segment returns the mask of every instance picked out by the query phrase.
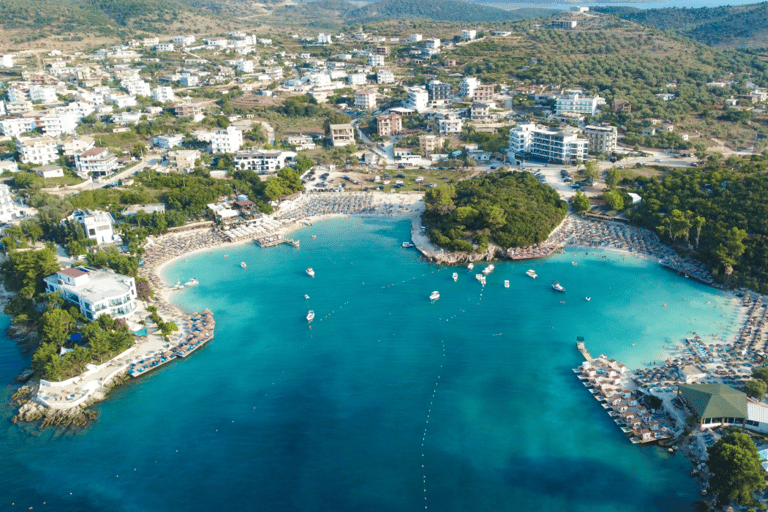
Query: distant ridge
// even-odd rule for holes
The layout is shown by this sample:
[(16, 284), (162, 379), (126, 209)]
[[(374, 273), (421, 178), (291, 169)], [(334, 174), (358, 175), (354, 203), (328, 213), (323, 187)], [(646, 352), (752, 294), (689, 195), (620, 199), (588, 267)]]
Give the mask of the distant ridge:
[(735, 48), (757, 48), (768, 47), (768, 1), (764, 3), (735, 6), (687, 8), (640, 9), (632, 7), (593, 7), (594, 11), (615, 15), (620, 18), (663, 30), (675, 32), (711, 46)]
[(379, 21), (391, 19), (426, 19), (438, 21), (461, 22), (494, 22), (536, 18), (550, 15), (555, 11), (548, 9), (521, 9), (507, 10), (454, 0), (381, 0), (349, 12), (345, 16), (346, 22), (364, 22)]

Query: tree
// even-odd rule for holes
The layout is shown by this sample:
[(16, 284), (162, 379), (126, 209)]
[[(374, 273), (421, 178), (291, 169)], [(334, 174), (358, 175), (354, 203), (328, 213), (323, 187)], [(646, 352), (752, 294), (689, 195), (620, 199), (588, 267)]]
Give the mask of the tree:
[(443, 185), (427, 190), (424, 200), (427, 210), (435, 211), (441, 215), (445, 215), (456, 209), (453, 199), (456, 195), (455, 188), (450, 185)]
[(134, 145), (131, 152), (132, 155), (138, 158), (142, 158), (143, 156), (146, 152), (146, 147), (144, 143), (139, 142)]
[(757, 368), (753, 369), (752, 377), (756, 379), (762, 380), (768, 384), (768, 367), (759, 367), (761, 368)]
[(57, 308), (47, 311), (43, 314), (40, 322), (39, 331), (41, 336), (45, 341), (54, 343), (59, 346), (63, 345), (70, 333), (75, 328), (76, 324), (75, 320), (66, 311)]
[(579, 190), (570, 200), (571, 205), (577, 213), (582, 213), (590, 209), (590, 202), (588, 197), (583, 192)]
[(38, 375), (44, 375), (46, 366), (54, 359), (60, 359), (58, 354), (59, 348), (56, 343), (43, 343), (33, 356), (31, 367)]
[(603, 194), (603, 198), (608, 206), (612, 209), (619, 211), (623, 209), (624, 205), (624, 199), (621, 193), (615, 190), (609, 190)]
[(717, 496), (716, 502), (719, 507), (726, 506), (731, 499), (735, 499), (741, 504), (749, 506), (755, 505), (755, 501), (752, 495), (754, 491), (765, 489), (765, 481), (764, 472), (761, 468), (756, 446), (746, 434), (738, 432), (731, 432), (723, 437), (707, 450), (709, 456), (707, 464), (711, 476), (709, 482), (711, 493)]
[(623, 174), (620, 170), (615, 168), (611, 168), (606, 171), (605, 183), (612, 188), (618, 185), (622, 178), (623, 178)]
[(702, 228), (706, 221), (704, 217), (700, 216), (695, 216), (692, 221), (693, 225), (696, 229), (695, 247), (698, 249), (701, 231)]
[(765, 395), (768, 388), (768, 384), (762, 380), (756, 379), (752, 379), (746, 382), (745, 389), (746, 394), (759, 400)]
[(585, 175), (590, 182), (595, 183), (599, 176), (599, 167), (597, 162), (593, 161), (588, 161), (584, 163), (585, 167)]

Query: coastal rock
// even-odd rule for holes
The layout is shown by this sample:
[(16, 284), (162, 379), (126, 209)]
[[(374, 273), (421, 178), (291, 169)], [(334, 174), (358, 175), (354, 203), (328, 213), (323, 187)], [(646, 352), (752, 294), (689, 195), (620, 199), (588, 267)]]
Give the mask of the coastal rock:
[(34, 373), (32, 369), (24, 369), (15, 379), (15, 381), (20, 383), (24, 383), (30, 380), (33, 374)]

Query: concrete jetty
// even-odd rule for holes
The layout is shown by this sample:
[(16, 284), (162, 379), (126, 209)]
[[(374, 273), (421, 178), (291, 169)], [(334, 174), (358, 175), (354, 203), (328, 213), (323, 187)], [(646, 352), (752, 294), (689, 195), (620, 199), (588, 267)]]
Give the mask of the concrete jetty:
[(582, 354), (585, 359), (585, 360), (590, 362), (594, 359), (590, 354), (585, 347), (585, 343), (583, 342), (577, 342), (576, 344), (577, 348), (581, 354)]

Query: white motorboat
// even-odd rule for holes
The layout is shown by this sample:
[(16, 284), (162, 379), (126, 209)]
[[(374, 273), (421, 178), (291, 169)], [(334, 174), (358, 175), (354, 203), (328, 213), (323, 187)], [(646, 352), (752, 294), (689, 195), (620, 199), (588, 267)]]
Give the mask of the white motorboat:
[(310, 310), (306, 318), (308, 322), (310, 322), (314, 319), (315, 315), (314, 311), (312, 310)]
[(403, 248), (411, 248), (416, 247), (414, 246), (416, 245), (411, 242), (403, 242), (402, 245)]
[(495, 268), (496, 267), (492, 264), (482, 270), (482, 273), (486, 275), (490, 274)]
[(247, 267), (246, 263), (245, 262), (241, 262), (240, 264), (241, 268), (246, 269)]
[(509, 280), (505, 280), (504, 282), (504, 286), (505, 288), (509, 288), (510, 286)]
[(558, 281), (554, 281), (553, 280), (552, 285), (553, 290), (560, 292), (564, 292), (565, 291), (564, 287), (557, 282)]
[(484, 286), (485, 286), (486, 282), (486, 277), (483, 275), (481, 275), (480, 282), (481, 285)]
[(469, 263), (467, 266), (467, 268), (468, 272), (472, 271), (474, 267), (474, 265), (473, 263)]
[(533, 269), (528, 269), (530, 270), (526, 271), (526, 275), (527, 275), (532, 278), (536, 279), (538, 277), (536, 273)]
[(590, 301), (591, 299), (592, 298), (588, 296), (586, 297), (585, 298), (586, 301)]
[(485, 277), (483, 274), (476, 274), (476, 279), (479, 281), (481, 281), (486, 278)]
[(452, 277), (455, 283), (458, 279), (458, 273), (454, 272), (452, 275)]
[(199, 282), (194, 278), (192, 278), (183, 285), (185, 286), (194, 286), (199, 284)]
[(440, 295), (438, 291), (434, 291), (429, 295), (430, 300), (434, 301), (439, 299), (440, 297)]
[(305, 299), (309, 299), (310, 298), (306, 293), (304, 296)]
[(309, 266), (306, 270), (307, 275), (308, 275), (313, 278), (315, 277), (315, 273), (313, 269), (310, 267)]

